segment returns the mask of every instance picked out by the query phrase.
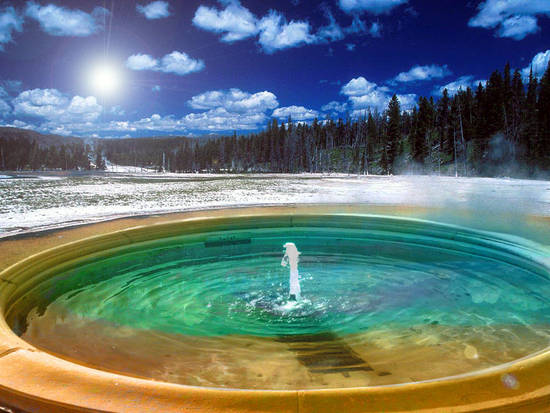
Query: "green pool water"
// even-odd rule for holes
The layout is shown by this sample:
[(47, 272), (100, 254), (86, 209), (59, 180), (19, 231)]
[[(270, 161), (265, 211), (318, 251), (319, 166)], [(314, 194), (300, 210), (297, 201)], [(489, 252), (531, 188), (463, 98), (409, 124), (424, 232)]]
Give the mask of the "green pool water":
[[(529, 351), (544, 347), (550, 336), (550, 284), (547, 253), (538, 245), (522, 239), (421, 221), (369, 216), (334, 216), (291, 220), (287, 225), (260, 218), (250, 224), (224, 227), (144, 242), (115, 250), (107, 250), (92, 259), (86, 257), (33, 289), (9, 312), (8, 319), (15, 331), (32, 341), (31, 328), (35, 337), (59, 333), (59, 326), (67, 319), (131, 331), (131, 335), (155, 333), (198, 343), (208, 342), (208, 352), (215, 351), (217, 339), (223, 352), (228, 350), (227, 340), (237, 337), (256, 338), (282, 343), (320, 341), (330, 344), (345, 342), (354, 354), (376, 343), (370, 334), (386, 331), (408, 331), (421, 328), (424, 336), (434, 333), (439, 346), (458, 341), (456, 331), (475, 331), (484, 336), (484, 345), (490, 346), (492, 330), (495, 342), (503, 339), (495, 330), (536, 326), (539, 341)], [(285, 242), (294, 242), (301, 253), (299, 265), (302, 299), (295, 304), (288, 300), (289, 269), (280, 266)], [(52, 352), (64, 354), (63, 350), (53, 347)], [(85, 350), (77, 353), (86, 360)]]

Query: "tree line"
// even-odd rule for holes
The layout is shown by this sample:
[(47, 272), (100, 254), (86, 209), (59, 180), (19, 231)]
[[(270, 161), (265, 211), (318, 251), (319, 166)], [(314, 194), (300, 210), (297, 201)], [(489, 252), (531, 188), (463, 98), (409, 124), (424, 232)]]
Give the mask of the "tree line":
[(0, 136), (0, 170), (20, 171), (25, 170), (42, 170), (47, 169), (78, 170), (86, 170), (91, 169), (91, 165), (88, 155), (91, 151), (90, 146), (83, 143), (78, 143), (72, 142), (65, 144), (40, 145), (37, 139), (29, 139)]
[(512, 71), (508, 63), (502, 72), (497, 70), (492, 73), (485, 84), (459, 91), (451, 97), (446, 89), (438, 98), (421, 96), (413, 110), (402, 110), (398, 97), (394, 95), (383, 112), (365, 111), (354, 117), (316, 119), (311, 123), (271, 120), (263, 131), (246, 135), (196, 139), (188, 138), (144, 138), (96, 140), (93, 148), (75, 145), (63, 145), (41, 149), (35, 142), (23, 143), (0, 139), (0, 169), (79, 168), (105, 168), (105, 158), (113, 163), (176, 172), (226, 172), (230, 173), (259, 172), (293, 173), (304, 172), (337, 172), (371, 174), (431, 173), (467, 176), (540, 176), (550, 172), (550, 65), (539, 81), (532, 72), (525, 83), (519, 70)]
[(355, 118), (348, 116), (338, 119), (315, 119), (311, 124), (289, 121), (279, 124), (276, 118), (271, 120), (264, 131), (244, 136), (232, 136), (199, 141), (190, 139), (173, 140), (162, 143), (137, 139), (104, 141), (106, 157), (116, 163), (148, 167), (175, 172), (261, 172), (295, 173), (300, 172), (338, 172), (371, 174), (428, 173), (469, 176), (530, 176), (542, 174), (550, 170), (550, 69), (539, 80), (531, 73), (526, 85), (519, 70), (512, 71), (508, 63), (502, 72), (497, 70), (490, 75), (485, 85), (480, 83), (474, 90), (467, 88), (451, 96), (446, 89), (436, 101), (433, 97), (420, 97), (417, 106), (409, 111), (403, 111), (397, 96), (393, 96), (384, 112), (366, 111)]

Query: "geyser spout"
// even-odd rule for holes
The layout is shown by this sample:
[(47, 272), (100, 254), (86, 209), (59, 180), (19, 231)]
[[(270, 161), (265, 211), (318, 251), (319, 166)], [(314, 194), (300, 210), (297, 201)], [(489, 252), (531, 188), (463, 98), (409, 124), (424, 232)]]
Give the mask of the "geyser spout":
[(285, 252), (281, 262), (281, 265), (285, 267), (288, 265), (290, 267), (289, 290), (289, 300), (296, 301), (300, 300), (301, 291), (299, 279), (298, 264), (300, 252), (297, 249), (296, 245), (292, 242), (288, 242), (283, 245)]

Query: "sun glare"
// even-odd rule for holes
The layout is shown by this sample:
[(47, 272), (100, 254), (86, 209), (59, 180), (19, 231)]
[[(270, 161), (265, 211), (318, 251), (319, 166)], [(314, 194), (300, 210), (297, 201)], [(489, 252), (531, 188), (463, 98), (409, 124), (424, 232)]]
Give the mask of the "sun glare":
[(120, 89), (122, 79), (118, 70), (113, 65), (105, 63), (103, 63), (96, 66), (94, 66), (90, 72), (89, 79), (91, 87), (95, 93), (104, 96), (112, 95)]

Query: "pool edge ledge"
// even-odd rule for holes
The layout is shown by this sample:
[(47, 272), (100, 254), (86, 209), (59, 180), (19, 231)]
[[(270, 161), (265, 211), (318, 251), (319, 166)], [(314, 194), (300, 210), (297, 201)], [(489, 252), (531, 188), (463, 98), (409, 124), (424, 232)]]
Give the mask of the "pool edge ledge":
[[(434, 412), (501, 411), (523, 411), (530, 412), (547, 411), (550, 404), (550, 351), (546, 350), (536, 355), (479, 373), (427, 382), (380, 387), (320, 390), (273, 391), (263, 390), (230, 390), (193, 387), (135, 378), (90, 368), (61, 359), (37, 349), (14, 334), (5, 321), (4, 312), (7, 301), (17, 286), (9, 284), (10, 278), (0, 284), (0, 407), (4, 401), (9, 406), (34, 412), (80, 412), (84, 411), (127, 412), (159, 411), (166, 412), (302, 412), (343, 411), (347, 413), (384, 411), (389, 412), (419, 411)], [(114, 231), (76, 241), (35, 254), (1, 272), (5, 274), (21, 269), (23, 280), (25, 265), (32, 264), (33, 258), (39, 256), (47, 259), (39, 265), (48, 265), (82, 253), (81, 243), (108, 240), (120, 246), (142, 239), (138, 234), (146, 228), (154, 228), (155, 234), (165, 235), (174, 231), (169, 227), (182, 219), (169, 223), (159, 219), (159, 223)], [(257, 217), (282, 213), (288, 215), (315, 213), (339, 213), (333, 208), (322, 206), (293, 206), (288, 207), (242, 208), (237, 215)], [(218, 209), (198, 214), (211, 220), (226, 218), (236, 210)], [(197, 213), (189, 213), (187, 223), (198, 221)], [(69, 248), (68, 255), (56, 255), (57, 248)], [(340, 213), (353, 214), (349, 209)], [(128, 236), (134, 230), (136, 237)]]
[[(43, 352), (20, 349), (0, 358), (0, 407), (3, 401), (14, 407), (34, 412), (79, 412), (83, 411), (120, 412), (145, 412), (149, 411), (176, 412), (230, 412), (311, 413), (343, 411), (348, 413), (363, 412), (400, 412), (409, 411), (444, 412), (497, 411), (547, 411), (550, 400), (550, 385), (537, 384), (537, 378), (545, 377), (549, 364), (546, 356), (543, 362), (524, 360), (533, 366), (514, 365), (504, 370), (471, 377), (434, 382), (416, 383), (397, 386), (345, 389), (281, 391), (249, 390), (229, 390), (191, 387), (130, 377), (93, 369), (71, 363)], [(506, 385), (505, 376), (512, 377), (520, 384), (515, 389)]]

